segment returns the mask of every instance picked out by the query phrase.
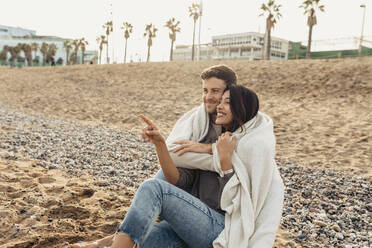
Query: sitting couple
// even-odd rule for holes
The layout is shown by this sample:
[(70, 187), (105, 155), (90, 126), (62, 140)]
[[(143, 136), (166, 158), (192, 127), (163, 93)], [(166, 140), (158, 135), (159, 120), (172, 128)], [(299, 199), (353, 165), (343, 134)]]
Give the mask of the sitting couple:
[(272, 119), (259, 111), (259, 101), (257, 96), (252, 90), (240, 85), (236, 85), (236, 75), (228, 66), (218, 65), (206, 69), (201, 74), (203, 89), (203, 104), (188, 112), (178, 120), (166, 141), (154, 123), (145, 116), (140, 115), (147, 125), (142, 132), (142, 139), (155, 145), (161, 169), (154, 179), (145, 180), (139, 187), (123, 222), (115, 234), (93, 242), (76, 244), (72, 247), (109, 247), (113, 248), (154, 247), (164, 248), (169, 247), (220, 247), (228, 248), (251, 247), (264, 248), (273, 246), (281, 217), (284, 194), (284, 186), (275, 162), (275, 142)]

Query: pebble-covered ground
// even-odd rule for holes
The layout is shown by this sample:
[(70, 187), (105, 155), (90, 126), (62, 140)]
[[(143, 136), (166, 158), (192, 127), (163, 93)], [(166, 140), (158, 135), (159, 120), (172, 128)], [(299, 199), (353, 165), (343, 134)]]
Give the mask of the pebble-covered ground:
[(34, 159), (41, 160), (41, 165), (50, 169), (56, 168), (65, 170), (74, 175), (78, 175), (82, 170), (89, 171), (90, 174), (106, 181), (108, 185), (115, 186), (120, 189), (130, 187), (138, 188), (140, 182), (154, 174), (158, 170), (157, 157), (155, 152), (152, 148), (151, 144), (143, 142), (139, 135), (129, 132), (124, 132), (117, 129), (108, 128), (103, 126), (95, 126), (79, 125), (73, 121), (55, 120), (48, 120), (41, 117), (21, 114), (6, 110), (0, 106), (0, 127), (7, 132), (0, 132), (0, 148), (15, 153), (19, 152), (30, 158)]
[[(48, 169), (58, 168), (77, 176), (83, 171), (106, 183), (111, 190), (118, 190), (128, 187), (137, 188), (142, 181), (153, 176), (159, 168), (156, 155), (151, 145), (143, 142), (138, 134), (98, 125), (83, 125), (76, 122), (53, 119), (46, 119), (42, 117), (22, 114), (0, 105), (0, 149), (13, 153), (19, 153), (27, 157), (39, 160), (41, 165)], [(293, 241), (289, 242), (287, 246), (298, 247), (372, 247), (372, 223), (371, 219), (372, 209), (372, 179), (368, 177), (350, 175), (344, 172), (314, 168), (304, 168), (300, 166), (278, 158), (277, 162), (286, 186), (285, 203), (281, 227)]]

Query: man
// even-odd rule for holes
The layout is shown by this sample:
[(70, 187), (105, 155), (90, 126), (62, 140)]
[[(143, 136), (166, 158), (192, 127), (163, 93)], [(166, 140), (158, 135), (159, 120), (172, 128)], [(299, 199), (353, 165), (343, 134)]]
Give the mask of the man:
[[(176, 165), (183, 165), (179, 167), (194, 168), (193, 164), (189, 164), (190, 162), (195, 163), (195, 154), (191, 153), (199, 153), (198, 158), (202, 160), (212, 158), (207, 154), (212, 154), (212, 143), (214, 143), (220, 135), (222, 131), (222, 126), (215, 125), (216, 115), (216, 109), (221, 99), (225, 89), (230, 86), (236, 84), (237, 80), (236, 73), (230, 68), (224, 65), (217, 65), (205, 69), (201, 74), (203, 95), (202, 96), (203, 104), (196, 108), (188, 112), (178, 120), (175, 126), (167, 139), (167, 143), (168, 147), (171, 152), (171, 156)], [(186, 122), (182, 122), (183, 119), (191, 119), (195, 123)], [(196, 126), (198, 123), (202, 123), (201, 127)], [(194, 120), (190, 116), (195, 116)], [(186, 128), (189, 132), (184, 132)]]

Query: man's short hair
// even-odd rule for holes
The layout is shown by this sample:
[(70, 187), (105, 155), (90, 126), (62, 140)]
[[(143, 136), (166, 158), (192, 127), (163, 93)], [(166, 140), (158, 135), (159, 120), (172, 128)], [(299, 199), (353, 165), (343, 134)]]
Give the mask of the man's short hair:
[(232, 69), (225, 65), (216, 65), (205, 69), (201, 74), (201, 78), (204, 80), (214, 77), (215, 77), (224, 81), (225, 82), (227, 87), (229, 87), (231, 85), (236, 85), (237, 81), (237, 76), (235, 72)]

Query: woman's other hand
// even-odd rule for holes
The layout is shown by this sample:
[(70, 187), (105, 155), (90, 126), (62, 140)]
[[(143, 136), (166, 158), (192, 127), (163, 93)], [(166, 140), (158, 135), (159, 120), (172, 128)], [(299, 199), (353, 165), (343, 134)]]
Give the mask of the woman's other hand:
[(224, 132), (218, 139), (216, 143), (217, 151), (218, 151), (218, 155), (220, 159), (221, 167), (222, 170), (227, 170), (232, 169), (231, 158), (233, 152), (235, 148), (236, 141), (236, 137), (234, 136), (230, 142), (230, 137), (232, 136), (232, 132)]
[(141, 135), (144, 140), (148, 142), (150, 142), (156, 145), (158, 143), (165, 143), (165, 139), (164, 138), (160, 133), (160, 131), (152, 121), (148, 118), (142, 114), (140, 114), (139, 117), (144, 120), (147, 125), (145, 128), (143, 128)]

